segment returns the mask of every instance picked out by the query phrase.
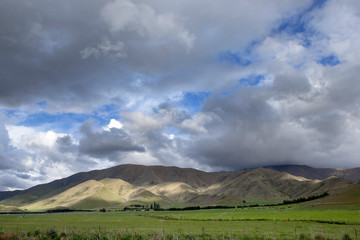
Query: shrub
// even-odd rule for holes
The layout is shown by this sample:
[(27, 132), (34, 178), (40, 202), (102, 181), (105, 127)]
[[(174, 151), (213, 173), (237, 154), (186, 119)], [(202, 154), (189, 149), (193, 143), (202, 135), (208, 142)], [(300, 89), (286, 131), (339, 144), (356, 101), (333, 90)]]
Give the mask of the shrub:
[(344, 234), (342, 238), (342, 240), (352, 240), (350, 236), (348, 234)]
[(312, 239), (308, 236), (302, 233), (302, 234), (299, 235), (299, 240), (308, 240)]
[(324, 236), (322, 235), (316, 235), (315, 238), (315, 240), (326, 240)]
[(58, 239), (59, 238), (57, 232), (53, 229), (51, 229), (46, 232), (46, 236), (50, 238), (51, 239)]

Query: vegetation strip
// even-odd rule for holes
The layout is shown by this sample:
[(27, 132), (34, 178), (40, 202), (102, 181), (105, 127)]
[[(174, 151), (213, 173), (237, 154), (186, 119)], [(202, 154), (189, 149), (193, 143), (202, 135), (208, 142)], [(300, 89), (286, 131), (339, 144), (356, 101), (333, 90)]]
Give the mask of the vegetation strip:
[[(325, 193), (318, 195), (313, 195), (313, 196), (297, 198), (292, 200), (285, 200), (281, 203), (273, 204), (256, 204), (244, 205), (232, 206), (224, 205), (202, 206), (191, 206), (180, 208), (161, 208), (160, 204), (156, 202), (150, 205), (150, 209), (148, 206), (142, 205), (131, 205), (123, 209), (124, 211), (141, 210), (143, 210), (142, 209), (147, 211), (151, 210), (158, 211), (183, 211), (196, 210), (217, 209), (233, 209), (238, 208), (242, 209), (245, 208), (266, 207), (271, 207), (282, 206), (286, 205), (306, 202), (316, 200), (325, 197), (329, 195), (326, 191)], [(105, 212), (106, 210), (104, 209), (101, 211)]]
[[(285, 220), (274, 220), (262, 218), (263, 219), (245, 219), (247, 218), (239, 219), (212, 219), (202, 219), (182, 218), (181, 219), (168, 216), (167, 216), (147, 215), (137, 215), (143, 217), (148, 217), (158, 219), (166, 220), (185, 221), (202, 221), (206, 222), (217, 221), (234, 221), (232, 222), (241, 221), (262, 221), (281, 222)], [(290, 219), (286, 221), (289, 222), (296, 222), (315, 223), (333, 224), (340, 225), (345, 225), (360, 226), (360, 224), (335, 221), (315, 220), (290, 220)]]
[[(194, 239), (209, 240), (217, 239), (230, 240), (248, 240), (252, 239), (256, 240), (273, 239), (278, 239), (269, 236), (266, 234), (257, 234), (254, 236), (249, 236), (245, 233), (241, 234), (210, 234), (204, 233), (204, 227), (201, 234), (182, 233), (178, 234), (153, 233), (141, 234), (134, 232), (135, 233), (121, 232), (116, 233), (96, 232), (78, 232), (74, 231), (66, 232), (59, 232), (53, 229), (42, 231), (37, 230), (33, 231), (17, 233), (5, 232), (0, 232), (0, 240), (10, 240), (31, 239), (35, 240), (39, 239), (44, 240), (60, 240), (64, 239), (81, 240), (140, 240), (144, 239), (151, 240), (182, 240), (189, 239), (196, 240)], [(316, 240), (324, 240), (329, 239), (320, 234), (313, 236), (302, 234), (296, 234), (296, 230), (292, 239), (307, 240), (315, 239)], [(341, 239), (344, 240), (353, 240), (346, 232)], [(357, 234), (355, 229), (355, 236), (357, 240)], [(288, 237), (283, 239), (289, 239)]]

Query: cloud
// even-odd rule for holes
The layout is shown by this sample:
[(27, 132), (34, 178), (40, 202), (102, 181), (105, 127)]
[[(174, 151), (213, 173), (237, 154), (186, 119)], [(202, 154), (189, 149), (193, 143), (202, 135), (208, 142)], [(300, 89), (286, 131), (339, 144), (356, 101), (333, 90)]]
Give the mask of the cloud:
[(275, 92), (274, 95), (278, 98), (284, 97), (287, 98), (291, 95), (300, 96), (307, 93), (311, 90), (311, 86), (308, 79), (304, 76), (298, 75), (300, 76), (288, 75), (290, 76), (284, 75), (279, 75), (274, 77), (273, 83), (272, 87)]
[[(245, 46), (269, 32), (284, 13), (292, 12), (307, 5), (310, 1), (299, 1), (289, 4), (285, 1), (260, 1), (253, 5), (230, 0), (226, 3), (189, 2), (177, 4), (141, 1), (135, 3), (127, 0), (109, 1), (81, 0), (75, 3), (69, 0), (53, 3), (42, 0), (38, 0), (30, 2), (6, 0), (0, 11), (2, 35), (0, 39), (1, 59), (4, 65), (0, 75), (2, 87), (0, 91), (0, 105), (8, 107), (26, 106), (33, 108), (32, 104), (41, 101), (47, 101), (46, 110), (52, 112), (66, 111), (73, 112), (86, 112), (103, 104), (113, 103), (115, 98), (125, 103), (131, 101), (140, 94), (149, 99), (156, 95), (165, 98), (175, 90), (185, 90), (206, 91), (219, 87), (219, 78), (223, 78), (222, 82), (226, 82), (230, 69), (226, 68), (221, 69), (212, 61), (221, 51), (237, 49)], [(58, 9), (58, 13), (48, 14), (52, 9)], [(238, 23), (235, 32), (231, 27), (234, 23)]]
[(32, 185), (30, 184), (17, 176), (16, 176), (11, 173), (2, 173), (0, 176), (0, 191), (9, 191), (19, 189), (21, 189), (25, 187), (29, 187)]
[(109, 130), (98, 132), (94, 132), (89, 122), (82, 124), (80, 131), (83, 136), (80, 140), (79, 144), (79, 148), (80, 152), (96, 157), (109, 157), (113, 160), (117, 160), (117, 154), (124, 152), (129, 152), (133, 151), (138, 152), (144, 152), (145, 148), (141, 146), (136, 144), (131, 138), (123, 129), (115, 128), (110, 128)]
[(292, 62), (286, 62), (288, 66), (277, 69), (271, 66), (272, 84), (256, 87), (240, 87), (224, 96), (211, 95), (202, 108), (202, 112), (215, 114), (219, 120), (205, 127), (207, 134), (192, 140), (187, 149), (187, 156), (200, 162), (216, 167), (227, 167), (228, 169), (260, 166), (274, 164), (307, 164), (312, 166), (343, 167), (352, 167), (357, 166), (357, 161), (351, 151), (344, 157), (344, 148), (355, 149), (360, 143), (354, 136), (360, 133), (357, 125), (359, 114), (357, 105), (360, 99), (355, 93), (358, 89), (357, 77), (358, 65), (351, 62), (333, 66), (320, 66), (315, 61), (307, 62), (301, 67), (293, 66)]
[(0, 171), (5, 170), (13, 169), (19, 171), (25, 171), (27, 167), (26, 164), (26, 159), (23, 158), (27, 157), (21, 149), (17, 149), (11, 142), (8, 131), (7, 127), (5, 124), (10, 121), (5, 115), (0, 112)]
[(113, 128), (117, 129), (121, 129), (123, 128), (123, 124), (119, 121), (118, 121), (115, 119), (111, 119), (109, 124), (105, 127), (103, 129), (107, 131), (109, 131)]
[(118, 41), (114, 43), (110, 42), (109, 40), (103, 39), (101, 43), (100, 43), (95, 47), (87, 47), (80, 52), (82, 59), (86, 59), (93, 56), (97, 58), (101, 56), (101, 55), (108, 56), (115, 58), (123, 58), (127, 56), (127, 55), (124, 48), (124, 43), (120, 41)]
[(191, 119), (185, 119), (180, 125), (184, 130), (189, 132), (194, 133), (206, 134), (207, 132), (206, 127), (205, 129), (204, 125), (212, 121), (213, 119), (211, 116), (203, 113), (197, 113), (199, 114), (195, 114)]
[(322, 9), (317, 10), (313, 15), (311, 22), (311, 24), (315, 30), (320, 32), (323, 35), (315, 41), (320, 50), (322, 46), (327, 45), (323, 50), (329, 54), (335, 53), (339, 57), (340, 61), (349, 61), (354, 62), (358, 59), (359, 53), (359, 35), (360, 13), (359, 11), (360, 7), (357, 1), (350, 0), (341, 3), (333, 0), (328, 0)]
[(126, 119), (125, 123), (124, 121), (125, 127), (126, 127), (132, 130), (139, 131), (146, 131), (158, 129), (162, 127), (162, 123), (158, 121), (150, 116), (143, 114), (145, 113), (139, 112), (131, 112), (129, 113), (125, 113), (123, 114)]
[(136, 4), (127, 0), (116, 0), (105, 5), (101, 11), (101, 16), (109, 26), (110, 30), (114, 33), (128, 31), (132, 31), (143, 37), (147, 37), (156, 44), (160, 44), (172, 41), (173, 39), (188, 50), (193, 47), (195, 36), (185, 29), (177, 19), (175, 15), (172, 12), (159, 14), (150, 6), (144, 3)]
[(323, 167), (358, 167), (357, 150), (360, 146), (359, 107), (360, 6), (357, 0), (338, 1), (334, 0), (320, 1), (303, 0), (213, 1), (110, 0), (48, 1), (44, 0), (24, 1), (5, 0), (0, 9), (0, 60), (1, 64), (0, 81), (0, 170), (2, 176), (13, 176), (2, 188), (21, 188), (81, 171), (106, 167), (121, 163), (139, 163), (173, 165), (211, 170), (229, 170), (275, 164), (294, 163)]
[[(8, 183), (8, 189), (14, 189), (28, 187), (37, 184), (46, 182), (67, 176), (86, 167), (95, 167), (99, 164), (93, 159), (79, 155), (77, 144), (73, 142), (72, 137), (67, 134), (50, 131), (43, 132), (34, 128), (12, 125), (10, 125), (11, 121), (5, 119), (5, 122), (9, 122), (8, 126), (0, 128), (5, 135), (6, 139), (0, 146), (2, 154), (4, 154), (4, 158), (0, 157), (0, 171), (2, 176), (12, 175), (6, 182)], [(6, 185), (4, 185), (2, 190), (7, 190)]]

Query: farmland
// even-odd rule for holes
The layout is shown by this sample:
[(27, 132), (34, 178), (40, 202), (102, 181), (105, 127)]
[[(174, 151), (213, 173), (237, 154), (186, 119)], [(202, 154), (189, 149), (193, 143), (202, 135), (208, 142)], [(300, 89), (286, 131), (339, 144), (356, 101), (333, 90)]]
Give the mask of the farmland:
[(342, 239), (346, 233), (352, 239), (360, 238), (356, 234), (360, 233), (360, 212), (357, 208), (351, 209), (318, 209), (305, 208), (295, 205), (290, 207), (279, 207), (236, 209), (218, 209), (187, 211), (139, 212), (117, 212), (67, 213), (39, 214), (8, 214), (0, 215), (0, 232), (7, 233), (24, 234), (38, 230), (43, 232), (51, 229), (59, 233), (67, 234), (75, 232), (81, 234), (94, 234), (101, 233), (110, 238), (114, 238), (120, 234), (127, 234), (132, 237), (141, 236), (151, 238), (166, 238), (170, 236), (183, 238), (193, 237), (220, 238), (218, 237), (235, 238), (298, 239), (316, 238), (321, 239)]

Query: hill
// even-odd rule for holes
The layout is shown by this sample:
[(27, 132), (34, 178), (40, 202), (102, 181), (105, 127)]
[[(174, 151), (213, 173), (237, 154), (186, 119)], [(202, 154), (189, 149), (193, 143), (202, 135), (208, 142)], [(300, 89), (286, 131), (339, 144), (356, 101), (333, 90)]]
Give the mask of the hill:
[(331, 195), (327, 197), (310, 203), (310, 202), (305, 205), (306, 206), (314, 207), (319, 208), (343, 208), (356, 209), (360, 209), (360, 183), (358, 183), (354, 185), (351, 185), (341, 188), (336, 191), (334, 191)]
[(343, 169), (327, 168), (314, 168), (304, 165), (280, 165), (276, 166), (268, 166), (264, 168), (266, 168), (282, 172), (286, 172), (296, 176), (301, 176), (310, 179), (318, 179), (323, 180), (330, 177), (334, 176), (339, 178), (343, 178), (351, 180), (360, 182), (360, 168)]
[(188, 168), (133, 165), (127, 164), (106, 169), (80, 173), (45, 184), (39, 185), (26, 190), (13, 192), (0, 192), (0, 206), (4, 209), (42, 210), (58, 208), (89, 209), (104, 207), (118, 208), (134, 204), (148, 205), (155, 201), (160, 203), (164, 206), (180, 206), (226, 204), (239, 204), (245, 199), (273, 199), (282, 200), (321, 194), (325, 192), (335, 192), (339, 189), (353, 185), (353, 181), (334, 177), (322, 180), (313, 180), (283, 172), (275, 171), (271, 169), (261, 168), (230, 172), (205, 172)]

